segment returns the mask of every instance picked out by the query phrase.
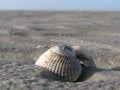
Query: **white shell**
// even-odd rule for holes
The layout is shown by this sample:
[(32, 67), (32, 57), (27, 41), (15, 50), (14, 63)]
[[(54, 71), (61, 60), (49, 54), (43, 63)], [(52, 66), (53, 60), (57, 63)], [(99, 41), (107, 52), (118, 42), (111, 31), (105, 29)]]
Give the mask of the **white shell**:
[(76, 57), (81, 61), (82, 61), (82, 65), (83, 64), (87, 67), (96, 67), (93, 59), (92, 53), (86, 48), (82, 46), (73, 46), (74, 50), (75, 48), (76, 53)]
[(63, 45), (58, 45), (53, 47), (49, 49), (39, 57), (40, 58), (36, 61), (35, 65), (39, 66), (48, 70), (54, 73), (58, 76), (62, 78), (63, 79), (65, 80), (63, 81), (76, 81), (79, 77), (81, 73), (81, 66), (79, 62), (76, 58), (76, 54), (74, 49), (72, 47), (62, 44)]

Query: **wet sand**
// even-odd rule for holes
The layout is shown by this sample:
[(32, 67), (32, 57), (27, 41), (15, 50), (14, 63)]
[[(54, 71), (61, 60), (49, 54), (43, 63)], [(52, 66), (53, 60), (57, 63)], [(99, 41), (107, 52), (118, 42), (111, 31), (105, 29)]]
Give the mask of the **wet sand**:
[[(0, 11), (0, 68), (0, 90), (57, 90), (62, 90), (66, 89), (73, 90), (110, 90), (119, 90), (120, 86), (120, 12), (118, 11), (62, 11)], [(56, 45), (61, 43), (64, 43), (70, 45), (79, 45), (84, 46), (90, 50), (93, 55), (94, 60), (97, 66), (95, 73), (85, 80), (74, 83), (72, 82), (50, 81), (51, 80), (41, 78), (39, 69), (35, 67), (34, 63), (40, 55), (52, 46)]]

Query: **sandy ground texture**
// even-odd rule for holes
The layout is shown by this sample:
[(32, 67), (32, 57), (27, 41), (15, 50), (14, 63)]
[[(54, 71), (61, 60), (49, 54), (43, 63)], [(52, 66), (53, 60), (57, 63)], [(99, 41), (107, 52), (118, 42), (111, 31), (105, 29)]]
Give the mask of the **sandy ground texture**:
[[(53, 11), (0, 11), (0, 90), (62, 90), (100, 90), (120, 90), (120, 12), (114, 11), (99, 11), (101, 12), (93, 11)], [(70, 45), (80, 45), (84, 46), (90, 50), (93, 55), (94, 60), (97, 66), (95, 73), (85, 80), (74, 83), (73, 82), (69, 82), (51, 81), (47, 79), (40, 78), (40, 70), (34, 66), (34, 64), (38, 57), (45, 51), (52, 46), (57, 45), (63, 43)]]

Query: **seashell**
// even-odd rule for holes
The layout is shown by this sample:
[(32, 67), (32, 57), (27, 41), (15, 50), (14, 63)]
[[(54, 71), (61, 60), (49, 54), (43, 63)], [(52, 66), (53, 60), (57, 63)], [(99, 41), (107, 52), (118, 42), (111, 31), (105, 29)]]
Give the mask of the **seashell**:
[(72, 46), (76, 52), (76, 56), (78, 60), (79, 58), (80, 63), (86, 66), (87, 67), (96, 67), (93, 59), (92, 53), (86, 48), (82, 46)]
[(63, 81), (72, 81), (72, 82), (76, 81), (79, 77), (81, 73), (82, 69), (81, 70), (81, 66), (77, 58), (76, 57), (76, 53), (74, 49), (75, 48), (73, 48), (70, 46), (63, 44), (62, 44), (52, 47), (49, 49), (39, 57), (39, 58), (35, 63), (36, 66), (44, 68), (44, 69), (49, 71), (53, 73), (59, 78)]
[(86, 48), (82, 46), (72, 46), (76, 52), (76, 57), (79, 61), (81, 65), (82, 71), (80, 77), (76, 80), (79, 81), (83, 81), (91, 77), (96, 71), (96, 67), (95, 63), (93, 59), (92, 53), (90, 52), (91, 51)]

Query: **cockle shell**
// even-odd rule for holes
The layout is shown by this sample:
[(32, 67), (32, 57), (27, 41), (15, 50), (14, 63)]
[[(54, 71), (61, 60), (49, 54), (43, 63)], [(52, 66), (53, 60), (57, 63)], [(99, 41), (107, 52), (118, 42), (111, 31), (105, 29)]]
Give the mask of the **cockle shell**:
[(76, 57), (79, 61), (81, 65), (82, 71), (80, 76), (78, 80), (77, 78), (77, 81), (83, 81), (87, 79), (92, 76), (95, 72), (96, 71), (96, 67), (95, 63), (93, 59), (93, 53), (85, 47), (83, 46), (72, 46), (76, 52)]
[(85, 65), (87, 67), (96, 67), (93, 59), (92, 53), (90, 52), (91, 51), (86, 48), (82, 46), (72, 46), (76, 52), (76, 58), (79, 59), (80, 63)]
[(46, 51), (46, 52), (42, 54), (36, 62), (35, 65), (39, 66), (46, 69), (47, 70), (55, 74), (59, 77), (64, 81), (72, 81), (72, 82), (76, 81), (79, 77), (81, 73), (82, 69), (81, 70), (81, 66), (79, 62), (76, 58), (76, 54), (74, 49), (70, 46), (62, 44), (60, 45), (59, 45), (52, 47)]

